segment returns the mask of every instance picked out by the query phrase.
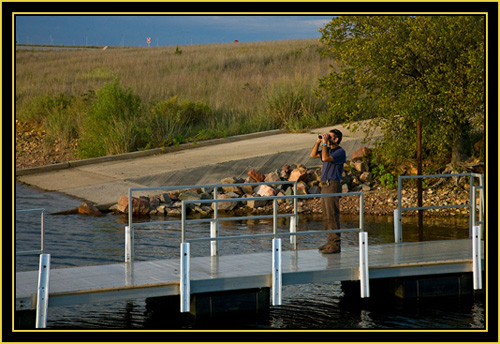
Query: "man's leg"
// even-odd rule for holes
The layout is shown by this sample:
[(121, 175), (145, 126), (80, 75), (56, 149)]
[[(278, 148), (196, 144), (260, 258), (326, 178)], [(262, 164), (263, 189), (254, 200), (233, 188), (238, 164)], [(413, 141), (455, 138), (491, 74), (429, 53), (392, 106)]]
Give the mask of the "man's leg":
[[(321, 201), (324, 225), (325, 230), (331, 230), (340, 229), (339, 213), (339, 197), (322, 197)], [(335, 253), (340, 252), (340, 233), (327, 233), (327, 243), (319, 247), (322, 253)], [(341, 192), (341, 186), (340, 181), (334, 181), (329, 184), (324, 186), (320, 189), (322, 194), (339, 193)]]

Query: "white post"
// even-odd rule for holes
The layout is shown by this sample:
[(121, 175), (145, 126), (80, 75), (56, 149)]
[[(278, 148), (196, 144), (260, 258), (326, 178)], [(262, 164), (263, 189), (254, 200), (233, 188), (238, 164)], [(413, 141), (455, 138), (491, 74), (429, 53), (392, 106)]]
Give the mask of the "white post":
[(402, 241), (401, 225), (400, 224), (399, 212), (398, 209), (395, 209), (394, 212), (394, 235), (395, 243), (401, 243)]
[(131, 227), (127, 226), (125, 226), (125, 262), (132, 262), (134, 259), (134, 237), (133, 228), (131, 231)]
[(482, 278), (481, 255), (481, 233), (480, 226), (474, 226), (473, 229), (472, 243), (473, 253), (473, 282), (474, 290), (482, 289)]
[[(291, 218), (290, 216), (290, 233), (296, 233), (297, 226), (296, 223), (297, 218), (296, 216), (292, 216)], [(295, 235), (291, 235), (290, 238), (290, 244), (293, 244), (294, 251), (295, 250), (297, 249), (297, 239), (296, 241), (297, 236)]]
[(281, 251), (281, 238), (274, 238), (272, 242), (273, 255), (272, 256), (272, 269), (273, 267), (272, 276), (272, 305), (274, 306), (282, 304), (282, 274)]
[[(210, 236), (211, 238), (215, 238), (218, 236), (217, 233), (217, 221), (211, 221), (210, 224)], [(210, 241), (211, 255), (213, 257), (218, 255), (218, 241), (214, 240)]]
[(367, 232), (359, 232), (359, 256), (360, 262), (359, 273), (361, 293), (361, 298), (367, 298), (370, 296), (369, 285), (368, 257), (368, 239)]
[(47, 313), (49, 294), (50, 267), (50, 254), (41, 254), (40, 257), (39, 267), (38, 284), (37, 296), (36, 317), (36, 328), (46, 328), (47, 322)]
[(190, 243), (181, 243), (181, 251), (180, 274), (181, 272), (180, 281), (180, 290), (181, 306), (180, 312), (190, 312)]

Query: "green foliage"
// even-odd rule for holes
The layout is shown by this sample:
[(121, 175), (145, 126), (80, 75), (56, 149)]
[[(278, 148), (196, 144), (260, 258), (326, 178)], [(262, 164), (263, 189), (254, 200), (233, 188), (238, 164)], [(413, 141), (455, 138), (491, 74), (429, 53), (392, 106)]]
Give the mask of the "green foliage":
[(145, 145), (143, 137), (143, 123), (141, 120), (141, 114), (142, 108), (140, 99), (129, 89), (124, 89), (119, 86), (119, 82), (115, 78), (114, 82), (107, 84), (102, 88), (97, 91), (97, 99), (91, 106), (82, 124), (83, 129), (80, 137), (79, 150), (79, 155), (84, 158), (118, 154), (136, 150)]
[(212, 111), (207, 105), (199, 102), (193, 102), (185, 100), (181, 101), (175, 96), (168, 100), (159, 102), (153, 105), (147, 120), (147, 128), (146, 130), (149, 141), (152, 146), (167, 145), (177, 145), (187, 141), (190, 135), (194, 135), (198, 130), (203, 131), (203, 127), (212, 116)]
[(323, 121), (326, 114), (326, 104), (315, 97), (312, 91), (307, 92), (303, 88), (297, 87), (281, 86), (277, 86), (267, 95), (265, 113), (277, 127), (286, 128), (293, 130), (299, 130), (305, 127), (317, 125)]
[(482, 126), (484, 121), (485, 99), (485, 20), (484, 16), (342, 16), (334, 18), (322, 30), (323, 56), (330, 57), (339, 62), (327, 77), (320, 80), (320, 89), (328, 95), (328, 104), (335, 117), (351, 122), (368, 118), (372, 119), (370, 130), (377, 126), (385, 130), (385, 137), (380, 143), (393, 160), (415, 159), (416, 153), (416, 121), (421, 120), (423, 124), (423, 148), (428, 154), (446, 157), (452, 150), (454, 155), (460, 153), (460, 144), (472, 126)]

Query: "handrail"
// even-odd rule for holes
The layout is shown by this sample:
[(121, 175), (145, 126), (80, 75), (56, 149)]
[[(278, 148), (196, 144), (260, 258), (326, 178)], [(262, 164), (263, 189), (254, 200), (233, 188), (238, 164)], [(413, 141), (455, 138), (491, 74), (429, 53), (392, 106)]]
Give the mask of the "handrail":
[[(297, 181), (274, 181), (270, 182), (257, 182), (245, 183), (215, 184), (191, 185), (152, 187), (147, 187), (129, 188), (128, 197), (128, 225), (125, 229), (125, 262), (132, 262), (134, 259), (134, 227), (149, 226), (163, 224), (178, 224), (182, 223), (182, 220), (173, 220), (139, 223), (133, 224), (132, 206), (132, 193), (135, 191), (165, 190), (180, 190), (198, 188), (214, 188), (213, 192), (214, 198), (210, 200), (203, 200), (207, 203), (211, 203), (217, 200), (218, 190), (219, 188), (236, 186), (249, 186), (272, 185), (293, 185), (294, 195), (297, 195)], [(218, 208), (218, 202), (215, 202), (214, 212), (214, 216), (210, 221), (214, 221), (216, 225), (213, 229), (215, 233), (219, 233)], [(297, 219), (298, 213), (297, 211), (298, 207), (297, 200), (295, 198), (294, 203), (294, 212), (293, 216)], [(245, 217), (248, 219), (256, 219), (261, 217), (252, 216), (254, 217)], [(201, 200), (197, 200), (192, 203), (200, 203)], [(261, 197), (257, 199), (264, 199)], [(246, 198), (248, 201), (250, 198)]]
[(35, 212), (40, 212), (41, 214), (41, 246), (40, 250), (35, 250), (21, 251), (17, 252), (16, 250), (16, 255), (21, 255), (19, 256), (26, 255), (39, 254), (43, 254), (44, 248), (44, 213), (45, 209), (43, 208), (40, 208), (36, 209), (32, 209), (16, 210), (16, 214), (20, 213)]
[[(272, 295), (272, 305), (281, 305), (282, 296), (282, 270), (281, 239), (277, 236), (292, 236), (316, 234), (335, 233), (359, 231), (359, 272), (360, 288), (361, 298), (370, 297), (369, 286), (368, 251), (368, 239), (367, 234), (364, 230), (364, 194), (361, 192), (353, 192), (351, 193), (314, 194), (300, 195), (259, 197), (238, 198), (207, 200), (194, 200), (182, 201), (182, 229), (180, 251), (180, 312), (188, 312), (190, 309), (190, 295), (191, 291), (190, 282), (191, 277), (190, 262), (190, 242), (197, 241), (211, 241), (212, 245), (220, 240), (236, 240), (254, 238), (273, 237), (272, 244), (272, 271), (271, 275)], [(187, 205), (195, 203), (211, 203), (248, 201), (251, 200), (273, 200), (273, 234), (267, 234), (246, 235), (226, 236), (213, 236), (212, 230), (210, 238), (204, 238), (186, 239), (186, 209)], [(360, 195), (360, 228), (352, 229), (345, 229), (299, 232), (281, 233), (277, 233), (278, 205), (277, 201), (280, 199), (295, 199), (347, 196)], [(208, 222), (213, 220), (207, 219), (205, 220), (197, 220), (197, 222)], [(236, 217), (232, 220), (238, 220), (242, 217)], [(294, 214), (281, 214), (284, 216)], [(227, 221), (226, 217), (223, 221)]]
[[(285, 236), (293, 236), (317, 234), (334, 233), (351, 232), (355, 231), (359, 232), (363, 232), (364, 212), (363, 214), (364, 202), (364, 194), (361, 192), (353, 192), (349, 193), (315, 194), (300, 195), (278, 196), (256, 197), (207, 200), (194, 200), (182, 201), (182, 215), (181, 219), (182, 223), (181, 230), (181, 243), (196, 241), (213, 241), (243, 238), (255, 238)], [(186, 220), (186, 206), (190, 204), (197, 203), (232, 202), (249, 201), (252, 200), (273, 200), (273, 215), (256, 216), (255, 218), (273, 218), (273, 234), (262, 234), (239, 236), (219, 237), (221, 236), (215, 237), (191, 239), (186, 240), (185, 233), (185, 224), (191, 221), (199, 223), (213, 221), (213, 219), (206, 219)], [(284, 214), (278, 215), (277, 210), (277, 200), (282, 199), (296, 199), (329, 197), (350, 196), (354, 196), (356, 195), (360, 196), (360, 227), (353, 229), (322, 230), (297, 233), (298, 232), (284, 233), (277, 233), (277, 223), (276, 219), (279, 217), (288, 217), (295, 216), (295, 214)], [(233, 218), (223, 218), (223, 221), (240, 220), (246, 217), (235, 217)]]
[[(400, 243), (403, 241), (402, 236), (402, 211), (436, 209), (459, 208), (469, 208), (469, 237), (472, 237), (473, 217), (473, 201), (474, 196), (473, 191), (473, 178), (479, 178), (481, 187), (484, 187), (484, 174), (472, 173), (458, 173), (454, 174), (444, 174), (424, 175), (420, 175), (398, 176), (398, 206), (394, 213), (394, 228), (395, 242)], [(402, 207), (402, 179), (409, 179), (431, 178), (454, 177), (462, 177), (464, 176), (469, 176), (469, 204), (461, 205), (426, 206), (418, 207)]]

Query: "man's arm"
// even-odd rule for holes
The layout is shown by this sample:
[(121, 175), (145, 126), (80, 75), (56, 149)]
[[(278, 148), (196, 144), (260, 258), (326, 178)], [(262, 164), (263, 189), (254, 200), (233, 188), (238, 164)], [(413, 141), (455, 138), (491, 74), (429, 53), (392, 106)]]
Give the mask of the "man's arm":
[(318, 139), (314, 146), (313, 147), (310, 155), (312, 159), (313, 158), (320, 158), (320, 154), (318, 152), (319, 145), (321, 144), (321, 139)]

